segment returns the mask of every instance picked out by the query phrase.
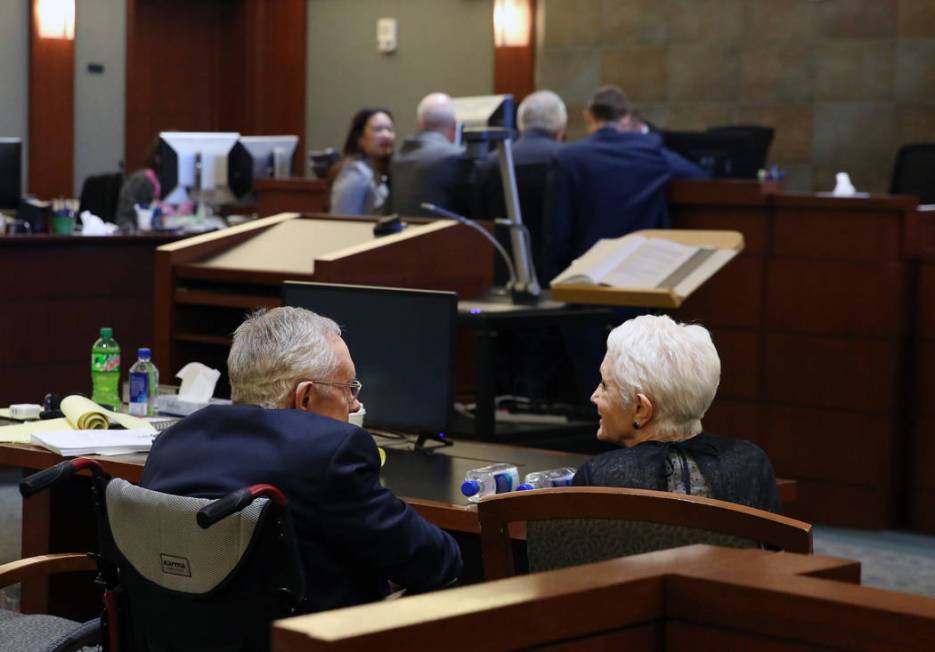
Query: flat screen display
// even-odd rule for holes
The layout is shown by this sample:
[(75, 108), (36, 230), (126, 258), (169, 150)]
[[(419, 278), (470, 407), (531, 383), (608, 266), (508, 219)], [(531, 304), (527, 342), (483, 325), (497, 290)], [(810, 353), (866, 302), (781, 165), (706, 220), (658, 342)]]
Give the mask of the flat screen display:
[(366, 410), (364, 425), (412, 433), (436, 435), (446, 430), (452, 405), (452, 367), (454, 334), (457, 315), (457, 293), (447, 292), (317, 283), (285, 282), (283, 290), (283, 305), (304, 308), (337, 321), (348, 346), (363, 388), (359, 398)]

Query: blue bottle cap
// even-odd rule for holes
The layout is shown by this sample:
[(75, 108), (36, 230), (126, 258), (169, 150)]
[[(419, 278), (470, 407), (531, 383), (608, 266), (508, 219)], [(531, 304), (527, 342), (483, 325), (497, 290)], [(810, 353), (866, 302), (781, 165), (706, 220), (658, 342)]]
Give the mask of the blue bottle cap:
[(476, 494), (480, 491), (480, 483), (475, 480), (465, 480), (461, 486), (461, 491), (463, 495), (468, 496), (472, 496)]
[(140, 347), (138, 350), (138, 357), (143, 358), (151, 358), (151, 349), (147, 347)]
[(532, 484), (527, 483), (523, 483), (519, 485), (518, 485), (516, 489), (516, 491), (522, 491), (531, 490), (535, 488)]

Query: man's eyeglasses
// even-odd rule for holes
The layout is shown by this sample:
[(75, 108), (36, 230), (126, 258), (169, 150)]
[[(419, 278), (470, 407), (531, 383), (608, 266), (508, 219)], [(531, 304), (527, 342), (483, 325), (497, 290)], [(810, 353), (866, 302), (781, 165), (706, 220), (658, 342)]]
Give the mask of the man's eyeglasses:
[(310, 382), (322, 385), (344, 388), (349, 390), (352, 398), (356, 400), (362, 388), (362, 383), (355, 379), (348, 383), (338, 383), (314, 380)]

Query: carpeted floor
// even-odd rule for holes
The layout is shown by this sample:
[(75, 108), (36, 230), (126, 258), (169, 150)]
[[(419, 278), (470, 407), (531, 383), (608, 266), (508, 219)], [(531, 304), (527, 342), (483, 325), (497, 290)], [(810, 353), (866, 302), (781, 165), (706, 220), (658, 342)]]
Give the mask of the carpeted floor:
[[(817, 526), (814, 531), (815, 553), (862, 561), (862, 584), (869, 586), (935, 597), (935, 537), (906, 532), (854, 530)], [(17, 470), (0, 470), (0, 564), (20, 558), (21, 516), (21, 502), (16, 486), (21, 476)]]

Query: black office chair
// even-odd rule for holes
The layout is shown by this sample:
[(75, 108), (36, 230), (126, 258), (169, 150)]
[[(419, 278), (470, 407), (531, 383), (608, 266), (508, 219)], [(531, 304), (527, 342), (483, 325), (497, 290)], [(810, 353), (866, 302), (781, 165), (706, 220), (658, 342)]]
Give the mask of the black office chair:
[(920, 204), (935, 204), (935, 143), (904, 144), (898, 151), (893, 173), (890, 190), (890, 194), (906, 194), (919, 196)]
[(93, 175), (86, 178), (82, 187), (79, 203), (79, 214), (86, 209), (106, 221), (113, 222), (117, 211), (120, 191), (124, 178), (123, 173), (118, 173)]
[(111, 479), (96, 461), (78, 457), (29, 477), (20, 486), (24, 495), (30, 495), (85, 469), (92, 471), (100, 550), (98, 568), (104, 591), (105, 610), (101, 618), (101, 636), (110, 651), (135, 650), (146, 652), (211, 650), (217, 652), (268, 651), (271, 621), (296, 613), (304, 600), (305, 586), (291, 518), (284, 496), (272, 485), (257, 485), (239, 490), (219, 500), (182, 497), (146, 490), (121, 479)]

